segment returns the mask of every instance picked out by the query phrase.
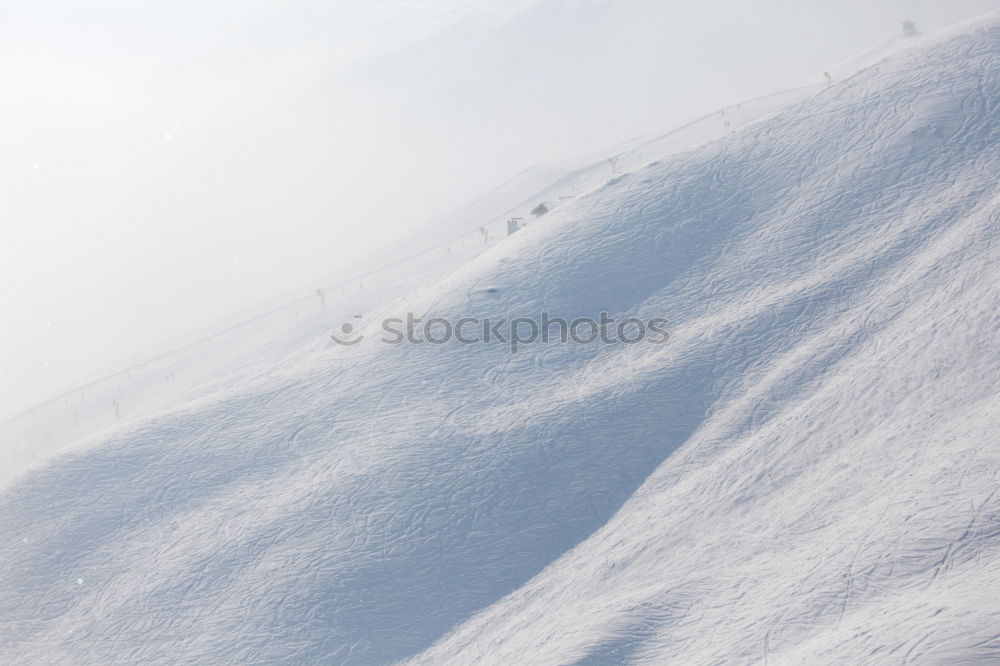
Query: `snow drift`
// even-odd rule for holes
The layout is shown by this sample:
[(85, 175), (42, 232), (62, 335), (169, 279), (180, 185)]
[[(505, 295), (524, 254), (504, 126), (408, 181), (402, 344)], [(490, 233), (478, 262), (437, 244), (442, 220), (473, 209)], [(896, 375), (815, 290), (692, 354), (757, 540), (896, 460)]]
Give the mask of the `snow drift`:
[[(623, 148), (619, 165), (597, 161), (496, 192), (463, 224), (472, 229), (566, 191), (552, 212), (510, 238), (488, 244), (457, 236), (448, 248), (326, 303), (297, 302), (219, 334), (220, 353), (193, 348), (156, 362), (156, 373), (188, 372), (186, 383), (139, 381), (127, 423), (101, 422), (82, 440), (57, 423), (6, 424), (5, 442), (29, 442), (30, 428), (45, 428), (76, 445), (16, 476), (0, 496), (0, 659), (5, 663), (495, 663), (982, 663), (1000, 660), (1000, 387), (998, 244), (1000, 149), (1000, 19), (991, 18), (904, 49), (831, 88), (803, 91), (798, 100), (723, 137), (678, 152), (656, 142)], [(408, 312), (450, 318), (531, 316), (544, 311), (556, 316), (666, 316), (672, 337), (667, 345), (534, 344), (512, 355), (504, 345), (385, 345), (375, 342), (378, 320)], [(329, 343), (327, 333), (360, 312), (365, 344), (348, 348)]]

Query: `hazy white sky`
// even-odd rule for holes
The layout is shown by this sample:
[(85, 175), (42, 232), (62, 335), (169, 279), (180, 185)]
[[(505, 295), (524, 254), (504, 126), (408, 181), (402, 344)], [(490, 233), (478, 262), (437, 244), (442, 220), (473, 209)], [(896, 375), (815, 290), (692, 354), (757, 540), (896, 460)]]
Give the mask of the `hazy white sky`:
[(584, 154), (644, 132), (660, 130), (721, 106), (787, 86), (896, 34), (904, 17), (929, 30), (1000, 8), (1000, 0), (787, 0), (679, 2), (672, 0), (251, 0), (0, 0), (0, 415), (0, 419), (226, 315), (335, 272), (346, 263), (532, 164)]

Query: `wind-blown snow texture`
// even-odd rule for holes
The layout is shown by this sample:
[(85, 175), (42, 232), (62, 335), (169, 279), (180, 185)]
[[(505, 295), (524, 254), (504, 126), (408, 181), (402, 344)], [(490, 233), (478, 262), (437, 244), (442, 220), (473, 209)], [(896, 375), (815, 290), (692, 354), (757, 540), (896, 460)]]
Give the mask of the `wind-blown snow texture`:
[(226, 333), (232, 345), (224, 361), (204, 362), (215, 383), (178, 392), (171, 403), (94, 436), (14, 479), (0, 497), (0, 661), (11, 664), (206, 663), (574, 663), (1000, 663), (1000, 270), (1000, 191), (1000, 21), (995, 17), (921, 43), (719, 139), (629, 170), (567, 200), (539, 222), (479, 253), (455, 243), (456, 259), (334, 301), (340, 318), (362, 311), (371, 337), (379, 319), (411, 311), (432, 316), (592, 316), (605, 312), (671, 319), (668, 345), (532, 345), (512, 356), (503, 345), (328, 345), (331, 305), (298, 304)]

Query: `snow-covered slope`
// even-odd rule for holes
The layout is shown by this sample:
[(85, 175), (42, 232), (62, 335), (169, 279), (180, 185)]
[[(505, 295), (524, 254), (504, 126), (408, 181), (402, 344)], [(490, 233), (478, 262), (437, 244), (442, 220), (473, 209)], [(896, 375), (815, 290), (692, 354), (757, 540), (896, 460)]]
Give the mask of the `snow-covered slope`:
[(294, 350), (289, 338), (314, 339), (332, 325), (330, 313), (351, 313), (365, 310), (410, 288), (416, 278), (428, 281), (444, 275), (504, 237), (509, 217), (532, 221), (531, 210), (541, 202), (554, 210), (625, 172), (733, 132), (819, 90), (824, 86), (813, 83), (730, 106), (657, 136), (642, 137), (601, 154), (527, 169), (484, 195), (353, 266), (344, 267), (315, 286), (325, 291), (327, 311), (317, 311), (318, 299), (311, 289), (266, 303), (192, 336), (171, 350), (95, 378), (88, 383), (0, 424), (0, 485), (64, 447), (120, 426), (120, 422), (143, 418), (243, 381), (260, 369), (256, 362), (262, 345)]
[[(364, 285), (343, 284), (325, 308), (303, 301), (272, 312), (168, 361), (189, 378), (182, 389), (144, 385), (145, 412), (91, 427), (88, 439), (14, 479), (0, 496), (0, 662), (35, 663), (452, 663), (988, 663), (1000, 660), (1000, 375), (998, 254), (1000, 146), (1000, 19), (991, 18), (919, 44), (709, 143), (639, 164), (619, 163), (531, 226), (498, 243), (454, 237), (447, 257), (416, 254)], [(512, 355), (505, 344), (384, 345), (374, 341), (386, 316), (531, 317), (544, 311), (556, 316), (662, 316), (672, 321), (667, 345), (533, 344)], [(520, 185), (476, 215), (508, 215), (568, 183), (544, 176), (534, 197)], [(355, 347), (336, 347), (326, 336), (342, 320), (358, 321), (367, 339)], [(21, 422), (3, 434), (27, 439), (31, 427)], [(58, 429), (60, 442), (75, 442), (67, 423)]]

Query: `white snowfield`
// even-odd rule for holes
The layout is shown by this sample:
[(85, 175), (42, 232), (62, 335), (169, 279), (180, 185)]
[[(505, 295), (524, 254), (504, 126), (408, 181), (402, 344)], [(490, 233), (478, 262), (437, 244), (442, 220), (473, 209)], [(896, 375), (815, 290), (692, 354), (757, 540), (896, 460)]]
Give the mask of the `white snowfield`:
[[(994, 16), (915, 43), (833, 86), (800, 91), (795, 100), (696, 147), (648, 143), (623, 148), (614, 168), (602, 158), (559, 175), (536, 169), (537, 189), (516, 181), (485, 199), (445, 251), (416, 253), (398, 268), (332, 291), (325, 307), (313, 298), (275, 310), (196, 345), (75, 393), (0, 428), (5, 445), (62, 450), (18, 474), (0, 493), (0, 658), (3, 664), (550, 664), (997, 664), (1000, 653), (1000, 17)], [(671, 336), (667, 344), (526, 344), (513, 355), (505, 344), (381, 344), (379, 320), (412, 312), (428, 317), (532, 317), (544, 311), (558, 317), (666, 317)], [(549, 199), (555, 210), (505, 240), (496, 224)], [(334, 345), (327, 336), (344, 321), (356, 322), (366, 338), (354, 348)], [(106, 415), (116, 394), (122, 420)], [(460, 215), (438, 229), (445, 239)]]

